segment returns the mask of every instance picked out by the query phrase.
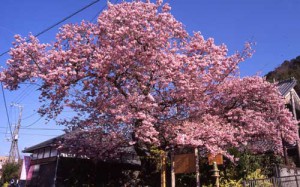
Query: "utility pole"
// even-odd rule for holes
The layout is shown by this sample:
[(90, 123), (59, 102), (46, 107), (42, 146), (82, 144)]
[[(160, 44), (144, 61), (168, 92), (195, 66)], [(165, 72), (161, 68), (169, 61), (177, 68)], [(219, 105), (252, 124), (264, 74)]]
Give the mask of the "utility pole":
[(19, 108), (19, 116), (17, 124), (15, 126), (11, 139), (11, 145), (10, 149), (8, 162), (10, 163), (19, 162), (20, 158), (19, 150), (18, 147), (18, 143), (19, 131), (21, 124), (21, 120), (23, 108), (24, 107), (18, 104), (11, 104), (14, 106)]

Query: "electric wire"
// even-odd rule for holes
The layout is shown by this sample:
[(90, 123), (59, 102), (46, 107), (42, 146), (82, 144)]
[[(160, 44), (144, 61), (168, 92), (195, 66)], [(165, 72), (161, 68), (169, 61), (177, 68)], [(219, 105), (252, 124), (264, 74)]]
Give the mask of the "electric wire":
[[(26, 93), (26, 91), (29, 87), (33, 85), (34, 84), (29, 84), (20, 94), (17, 98), (15, 102), (18, 103), (22, 102), (24, 98), (32, 92), (34, 88), (33, 87), (29, 88), (31, 89), (31, 91), (27, 91), (30, 93)], [(93, 18), (89, 21), (93, 22), (96, 17), (107, 7), (107, 4), (105, 4), (100, 10), (100, 12), (99, 10), (95, 16), (93, 16)], [(35, 36), (41, 35), (40, 33), (44, 34), (41, 32), (39, 33)], [(116, 4), (119, 0), (116, 0), (114, 3)], [(90, 6), (96, 3), (95, 1), (94, 3), (90, 5)], [(60, 24), (59, 22), (57, 25), (56, 23), (56, 26)], [(28, 119), (26, 118), (28, 117), (24, 118), (22, 119)], [(52, 28), (55, 27), (54, 25)], [(46, 30), (44, 33), (47, 32)], [(77, 12), (73, 13), (74, 14)], [(62, 20), (61, 23), (63, 22)]]
[[(48, 27), (35, 35), (35, 37), (37, 37), (43, 34), (57, 26), (67, 20), (79, 13), (93, 5), (100, 1), (101, 0), (96, 0), (80, 9), (68, 16), (64, 18), (58, 22)], [(7, 113), (7, 118), (9, 125), (11, 136), (12, 136), (11, 124), (10, 121), (9, 117), (8, 112)], [(6, 110), (7, 111), (7, 105), (5, 97), (3, 90), (3, 86), (1, 82), (2, 91), (5, 104)], [(16, 101), (21, 101), (20, 98), (25, 97), (24, 95), (25, 91), (21, 93), (22, 95), (21, 97), (20, 95)], [(8, 50), (0, 54), (0, 57), (8, 53), (10, 51)], [(106, 5), (100, 10), (103, 11), (106, 7), (107, 5)], [(92, 18), (95, 19), (95, 18), (97, 15)], [(28, 88), (31, 84), (30, 85), (26, 87)], [(28, 95), (30, 94), (25, 94)], [(38, 119), (37, 121), (39, 121)], [(33, 125), (32, 123), (31, 125)]]
[(7, 119), (8, 124), (11, 137), (12, 139), (13, 135), (11, 125), (10, 119), (8, 113), (7, 104), (5, 95), (2, 81), (1, 83), (2, 95), (4, 101), (4, 105), (6, 113)]
[(21, 98), (27, 90), (27, 88), (28, 90), (31, 85), (27, 85), (26, 88), (21, 91), (21, 92), (16, 98), (14, 102), (17, 103), (18, 103), (19, 98)]
[(42, 119), (44, 117), (41, 117), (39, 118), (35, 121), (29, 125), (23, 126), (23, 128), (25, 128), (30, 127), (34, 125)]
[(23, 91), (23, 93), (22, 93), (16, 98), (15, 103), (20, 103), (29, 95), (35, 90), (35, 87), (32, 85), (28, 85)]
[(21, 119), (24, 120), (29, 119), (30, 118), (37, 114), (37, 112), (35, 112)]
[[(67, 20), (79, 13), (93, 5), (100, 1), (101, 0), (96, 0), (89, 4), (78, 10), (72, 14), (64, 18), (60, 21), (52, 25), (38, 33), (33, 36), (37, 37), (43, 34), (57, 26)], [(11, 136), (11, 137), (13, 136), (11, 126), (11, 124), (7, 109), (7, 104), (5, 96), (2, 82), (1, 81), (2, 94), (5, 105), (6, 112), (8, 123), (9, 128)], [(26, 95), (26, 91), (25, 91), (21, 93), (22, 95), (18, 97), (16, 101), (20, 102), (21, 101), (28, 95), (30, 95), (27, 93)], [(27, 127), (29, 127), (33, 126), (35, 124), (40, 121), (43, 117), (41, 117), (29, 125), (22, 127), (22, 129), (31, 129)], [(107, 3), (91, 20), (91, 22), (107, 7)], [(6, 51), (1, 53), (0, 56), (1, 57), (9, 52), (9, 50)], [(27, 119), (33, 116), (35, 113), (25, 118), (22, 119)], [(114, 3), (116, 4), (119, 0), (116, 0)], [(26, 87), (28, 88), (30, 85)], [(36, 127), (35, 129), (37, 129)], [(33, 128), (32, 129), (33, 131)]]
[[(49, 131), (47, 130), (54, 131), (62, 131), (65, 129), (51, 128), (34, 128), (30, 127), (28, 128), (20, 127), (20, 129), (27, 130), (44, 130)], [(0, 127), (0, 129), (4, 129), (6, 127)]]
[[(100, 1), (101, 0), (97, 0), (95, 1), (94, 1), (91, 3), (78, 10), (68, 16), (64, 18), (58, 22), (50, 26), (38, 33), (33, 36), (37, 37), (52, 29), (60, 24), (74, 16), (79, 13), (93, 5)], [(9, 52), (11, 50), (8, 50), (3, 52), (0, 54), (0, 58), (1, 57)]]
[(46, 131), (64, 131), (64, 129), (59, 129), (45, 128), (20, 128), (23, 130), (33, 130)]
[[(96, 0), (76, 11), (68, 16), (64, 18), (58, 22), (50, 26), (38, 33), (33, 36), (37, 37), (43, 34), (57, 26), (67, 20), (79, 13), (95, 4), (101, 0)], [(5, 108), (7, 117), (8, 124), (11, 136), (13, 136), (11, 126), (11, 124), (7, 108), (7, 104), (5, 96), (2, 82), (1, 81), (1, 86), (3, 99), (5, 104)], [(9, 50), (8, 50), (1, 53), (0, 56), (1, 57), (9, 52)], [(33, 123), (26, 127), (31, 126), (38, 122), (41, 118), (40, 118)], [(106, 6), (100, 10), (103, 11)], [(22, 97), (24, 96), (19, 96), (19, 98), (18, 100)], [(28, 85), (27, 89), (29, 87)], [(22, 92), (21, 94), (23, 94)], [(28, 95), (27, 93), (26, 95)]]
[[(26, 135), (39, 136), (54, 136), (54, 137), (58, 135), (56, 135), (42, 134), (38, 134), (24, 133), (18, 133), (22, 135)], [(0, 132), (0, 134), (5, 134), (5, 132)]]
[[(93, 18), (89, 21), (92, 22), (93, 22), (97, 16), (99, 16), (100, 13), (107, 7), (107, 3), (99, 10), (101, 11), (98, 11), (96, 15), (92, 17)], [(115, 4), (120, 0), (117, 0), (113, 3)]]
[[(20, 103), (34, 91), (37, 91), (35, 90), (37, 86), (40, 86), (36, 83), (30, 83), (26, 85), (28, 86), (24, 89), (23, 90), (13, 102), (16, 103)], [(39, 82), (39, 81), (40, 80), (36, 81)], [(23, 117), (22, 120), (24, 119)]]

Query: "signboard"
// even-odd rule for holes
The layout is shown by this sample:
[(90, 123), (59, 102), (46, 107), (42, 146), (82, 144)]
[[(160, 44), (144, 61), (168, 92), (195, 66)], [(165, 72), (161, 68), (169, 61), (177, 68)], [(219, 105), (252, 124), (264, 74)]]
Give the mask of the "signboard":
[(219, 165), (222, 165), (223, 163), (223, 155), (222, 154), (218, 154), (214, 156), (211, 154), (210, 155), (209, 153), (208, 158), (209, 165), (213, 165), (213, 162), (216, 162), (218, 166)]
[(181, 154), (179, 155), (174, 155), (174, 171), (176, 174), (181, 173), (189, 173), (196, 172), (196, 159), (195, 154)]

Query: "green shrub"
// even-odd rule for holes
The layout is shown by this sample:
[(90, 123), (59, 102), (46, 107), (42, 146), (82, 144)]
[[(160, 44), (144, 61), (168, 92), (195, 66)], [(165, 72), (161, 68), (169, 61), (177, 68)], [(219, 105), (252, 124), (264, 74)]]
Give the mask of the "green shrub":
[(3, 183), (8, 182), (12, 179), (16, 179), (19, 178), (19, 174), (20, 164), (16, 163), (7, 163), (3, 165), (2, 170), (2, 177), (1, 179)]

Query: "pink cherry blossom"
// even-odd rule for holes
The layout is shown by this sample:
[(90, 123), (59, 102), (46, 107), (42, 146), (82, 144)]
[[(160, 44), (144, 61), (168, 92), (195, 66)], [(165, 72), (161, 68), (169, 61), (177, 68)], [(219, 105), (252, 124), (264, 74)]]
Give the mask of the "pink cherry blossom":
[(275, 86), (258, 77), (237, 78), (238, 64), (252, 55), (251, 45), (246, 44), (244, 51), (229, 55), (226, 45), (217, 45), (212, 38), (205, 39), (199, 31), (190, 36), (181, 23), (172, 16), (169, 5), (162, 5), (162, 1), (158, 0), (156, 4), (138, 1), (109, 4), (108, 9), (101, 13), (96, 24), (82, 21), (78, 24), (69, 24), (62, 26), (53, 44), (42, 44), (32, 35), (25, 39), (17, 35), (14, 45), (10, 52), (11, 57), (7, 62), (7, 67), (0, 73), (0, 79), (9, 90), (18, 89), (20, 83), (40, 81), (40, 100), (43, 105), (38, 111), (50, 119), (57, 118), (66, 107), (77, 113), (71, 120), (62, 120), (61, 124), (66, 125), (72, 133), (69, 133), (67, 144), (71, 150), (99, 157), (113, 155), (124, 147), (132, 145), (138, 150), (146, 151), (151, 145), (166, 150), (170, 147), (197, 147), (211, 153), (221, 153), (230, 157), (225, 151), (230, 147), (244, 147), (264, 151), (269, 148), (260, 147), (259, 141), (270, 142), (273, 150), (280, 153), (282, 149), (281, 137), (292, 144), (297, 138), (297, 127)]

